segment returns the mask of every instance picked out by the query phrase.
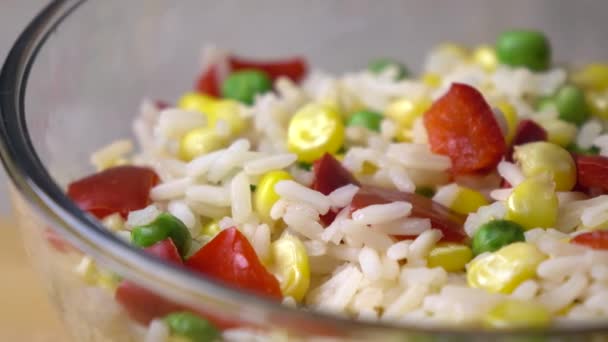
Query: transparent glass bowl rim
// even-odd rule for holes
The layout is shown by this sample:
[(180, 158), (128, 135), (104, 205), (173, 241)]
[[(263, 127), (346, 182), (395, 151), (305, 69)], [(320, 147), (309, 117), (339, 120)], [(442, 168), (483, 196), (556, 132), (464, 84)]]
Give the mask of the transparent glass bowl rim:
[(29, 138), (25, 117), (24, 101), (28, 77), (37, 55), (54, 29), (87, 0), (56, 0), (47, 5), (27, 26), (11, 49), (0, 74), (0, 156), (15, 188), (37, 214), (44, 218), (46, 222), (82, 251), (122, 274), (162, 294), (189, 302), (201, 301), (203, 297), (217, 299), (216, 307), (229, 306), (240, 311), (250, 308), (252, 314), (261, 312), (276, 317), (283, 317), (286, 322), (305, 322), (328, 326), (352, 337), (378, 333), (400, 334), (439, 335), (458, 337), (472, 336), (490, 338), (538, 335), (551, 336), (578, 334), (608, 333), (608, 324), (588, 323), (574, 326), (554, 327), (543, 331), (523, 329), (492, 331), (477, 329), (450, 327), (422, 327), (411, 324), (397, 324), (356, 321), (332, 315), (289, 308), (262, 298), (227, 287), (211, 279), (195, 275), (183, 269), (177, 268), (143, 253), (124, 242), (105, 230), (98, 221), (83, 212), (69, 200), (62, 189), (53, 180), (38, 157)]

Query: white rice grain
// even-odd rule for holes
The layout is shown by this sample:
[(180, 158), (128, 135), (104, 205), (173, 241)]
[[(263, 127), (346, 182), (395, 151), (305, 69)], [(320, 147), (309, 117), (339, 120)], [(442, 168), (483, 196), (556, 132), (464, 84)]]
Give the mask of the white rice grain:
[(566, 277), (578, 272), (586, 272), (590, 266), (589, 259), (584, 255), (578, 255), (576, 256), (564, 256), (556, 257), (543, 261), (537, 268), (537, 274), (542, 278), (557, 281), (563, 281)]
[(596, 139), (601, 133), (603, 129), (602, 124), (599, 120), (594, 118), (587, 121), (581, 126), (576, 139), (576, 144), (583, 149), (587, 149), (592, 147)]
[(216, 206), (211, 204), (194, 201), (187, 200), (186, 202), (192, 211), (201, 216), (210, 218), (215, 219), (219, 219), (229, 215), (230, 213), (230, 208), (226, 206)]
[(511, 297), (521, 300), (525, 300), (526, 301), (531, 300), (535, 297), (538, 292), (540, 287), (536, 281), (532, 280), (526, 280), (519, 285), (511, 294)]
[(589, 281), (586, 276), (580, 273), (576, 273), (565, 282), (560, 284), (556, 287), (541, 294), (538, 298), (539, 302), (549, 310), (554, 313), (559, 311), (571, 304), (576, 299), (580, 297), (588, 286)]
[(332, 207), (339, 208), (343, 208), (347, 206), (347, 205), (351, 203), (352, 199), (358, 191), (359, 187), (353, 184), (349, 184), (338, 188), (331, 192), (328, 196)]
[(155, 201), (162, 201), (174, 199), (184, 196), (188, 188), (192, 185), (193, 181), (189, 176), (185, 178), (177, 179), (165, 182), (157, 185), (153, 187), (150, 191), (150, 198)]
[(200, 231), (200, 226), (197, 221), (197, 218), (189, 207), (184, 201), (179, 200), (175, 200), (168, 203), (167, 210), (174, 216), (178, 218), (187, 227), (191, 234), (191, 235), (195, 237), (199, 235)]
[(500, 176), (503, 178), (513, 187), (517, 186), (520, 183), (525, 180), (525, 177), (520, 169), (516, 164), (502, 160), (497, 166), (497, 170)]
[(448, 185), (440, 187), (435, 194), (432, 199), (436, 202), (444, 206), (449, 207), (453, 204), (460, 190), (460, 188), (458, 184), (453, 183)]
[(354, 263), (358, 262), (359, 253), (361, 249), (359, 248), (350, 247), (345, 245), (339, 245), (335, 246), (329, 245), (327, 249), (327, 254), (332, 257), (339, 260), (352, 262)]
[(414, 284), (405, 291), (390, 305), (386, 308), (384, 313), (382, 317), (384, 319), (396, 319), (407, 313), (412, 311), (420, 306), (422, 303), (426, 293), (428, 292), (428, 287), (422, 284)]
[(269, 260), (271, 252), (270, 250), (271, 238), (270, 227), (266, 224), (262, 224), (258, 226), (253, 235), (252, 244), (260, 260)]
[(387, 223), (409, 215), (412, 208), (410, 203), (401, 201), (393, 202), (392, 203), (371, 205), (353, 212), (352, 215), (353, 220), (359, 224), (378, 224)]
[(169, 108), (161, 111), (156, 126), (157, 133), (166, 138), (177, 139), (185, 134), (195, 128), (202, 127), (207, 124), (207, 116), (204, 114), (197, 111), (192, 111), (175, 108)]
[(441, 231), (436, 229), (432, 229), (425, 231), (421, 234), (413, 241), (409, 247), (408, 255), (408, 259), (424, 259), (437, 242), (441, 239), (442, 235), (443, 235)]
[(408, 175), (406, 170), (401, 166), (395, 165), (389, 168), (389, 176), (394, 186), (400, 191), (413, 193), (415, 190), (415, 185)]
[(273, 170), (279, 170), (287, 167), (294, 163), (297, 159), (297, 155), (289, 153), (287, 154), (281, 154), (264, 157), (246, 162), (243, 168), (246, 173), (250, 175), (260, 175)]
[(360, 250), (358, 258), (363, 274), (370, 280), (373, 281), (379, 280), (383, 273), (382, 264), (379, 256), (375, 249), (365, 246)]
[(128, 213), (126, 224), (127, 228), (132, 228), (138, 226), (146, 225), (152, 222), (161, 212), (159, 208), (154, 204), (152, 204), (140, 210), (135, 210)]
[(125, 139), (116, 141), (107, 146), (106, 146), (92, 154), (90, 160), (93, 165), (99, 170), (102, 170), (109, 167), (114, 165), (118, 160), (123, 158), (133, 150), (133, 143), (129, 140)]
[(373, 229), (386, 234), (398, 236), (409, 236), (413, 235), (416, 236), (427, 230), (431, 229), (431, 223), (430, 219), (420, 218), (409, 218), (405, 219), (402, 219), (382, 224), (373, 224), (372, 227)]
[(217, 183), (225, 177), (236, 167), (241, 165), (246, 160), (248, 156), (247, 152), (251, 146), (249, 140), (245, 139), (238, 139), (229, 146), (215, 161), (212, 165), (207, 174), (208, 180), (213, 183)]
[[(203, 203), (208, 204), (219, 207), (230, 207), (232, 203), (231, 200), (231, 195), (227, 188), (221, 186), (203, 185), (198, 185), (194, 186), (191, 186), (185, 191), (186, 199)], [(246, 192), (250, 192), (249, 187)]]
[(280, 196), (290, 201), (299, 202), (303, 202), (316, 210), (323, 215), (327, 213), (331, 205), (331, 202), (328, 197), (317, 191), (311, 189), (289, 180), (287, 180), (278, 182), (275, 186), (275, 191)]
[(449, 169), (451, 166), (451, 160), (445, 156), (434, 154), (431, 152), (429, 146), (425, 144), (418, 144), (400, 143), (398, 144), (390, 144), (386, 153), (387, 157), (407, 168), (443, 171)]
[(395, 243), (388, 248), (386, 252), (387, 257), (393, 260), (402, 260), (407, 258), (408, 256), (409, 251), (409, 247), (412, 241), (404, 240)]
[(168, 342), (170, 335), (170, 330), (169, 328), (162, 319), (154, 319), (149, 325), (145, 337), (144, 342)]
[(239, 223), (246, 223), (251, 216), (253, 211), (251, 200), (250, 182), (246, 173), (244, 172), (239, 172), (232, 180), (230, 188), (230, 194), (232, 213), (232, 217)]
[(222, 148), (222, 150), (215, 151), (195, 158), (186, 165), (186, 172), (189, 176), (194, 177), (198, 177), (206, 174), (216, 161), (226, 150)]

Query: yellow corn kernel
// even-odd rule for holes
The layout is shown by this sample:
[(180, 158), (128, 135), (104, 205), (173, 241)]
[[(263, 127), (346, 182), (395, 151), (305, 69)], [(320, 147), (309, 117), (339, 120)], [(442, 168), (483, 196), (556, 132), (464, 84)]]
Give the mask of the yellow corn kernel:
[(522, 282), (535, 276), (537, 266), (547, 257), (539, 251), (535, 245), (523, 242), (517, 242), (503, 247), (497, 251), (481, 257), (470, 263), (467, 272), (467, 279), (469, 286), (476, 288), (480, 288), (492, 293), (510, 293)]
[(600, 92), (592, 92), (587, 92), (586, 96), (587, 102), (589, 106), (591, 113), (596, 116), (604, 120), (608, 120), (608, 91)]
[(429, 72), (422, 75), (421, 80), (424, 84), (431, 88), (437, 88), (442, 85), (442, 80), (440, 75), (436, 73)]
[(217, 134), (214, 128), (208, 126), (194, 129), (184, 135), (180, 141), (179, 150), (179, 156), (182, 160), (189, 161), (198, 156), (203, 155), (223, 147), (225, 140)]
[(556, 191), (568, 191), (572, 189), (576, 182), (576, 165), (570, 153), (566, 150), (558, 145), (543, 141), (530, 143), (514, 147), (514, 159), (521, 168), (523, 174), (527, 177), (533, 177), (545, 173), (552, 175)]
[(291, 119), (288, 129), (288, 147), (289, 151), (297, 155), (299, 161), (311, 163), (323, 156), (326, 153), (334, 153), (339, 150), (343, 143), (345, 134), (344, 124), (340, 115), (335, 109), (330, 106), (315, 104), (309, 104), (300, 109)]
[(364, 161), (362, 165), (361, 173), (364, 175), (370, 175), (375, 173), (378, 169), (378, 167), (372, 163), (368, 162), (369, 161)]
[(507, 101), (500, 101), (496, 106), (502, 113), (507, 125), (507, 133), (505, 137), (507, 143), (510, 143), (515, 135), (518, 122), (518, 117), (516, 109)]
[(484, 325), (494, 328), (521, 328), (525, 327), (534, 328), (540, 328), (548, 326), (551, 320), (551, 315), (549, 311), (538, 303), (511, 299), (507, 299), (497, 305), (488, 312), (483, 319)]
[(241, 114), (241, 105), (237, 101), (231, 100), (220, 100), (215, 104), (213, 116), (218, 124), (221, 121), (223, 121), (227, 124), (230, 129), (230, 135), (237, 135), (243, 132), (246, 127), (246, 120)]
[(464, 270), (466, 264), (472, 259), (473, 255), (471, 248), (465, 245), (456, 243), (441, 243), (432, 249), (428, 256), (427, 261), (428, 267), (441, 267), (448, 272), (456, 272)]
[(496, 53), (493, 47), (486, 45), (479, 45), (472, 53), (472, 58), (474, 63), (482, 67), (485, 71), (489, 72), (493, 72), (496, 68), (498, 64)]
[(290, 174), (281, 170), (276, 171), (272, 171), (265, 174), (260, 180), (254, 194), (254, 206), (255, 210), (261, 219), (267, 222), (271, 222), (273, 221), (270, 215), (271, 210), (274, 204), (279, 200), (280, 196), (275, 192), (274, 188), (277, 183), (284, 180), (291, 180), (293, 179)]
[(484, 195), (477, 191), (464, 187), (459, 186), (457, 194), (453, 201), (450, 205), (450, 209), (461, 214), (466, 215), (470, 213), (475, 212), (482, 206), (489, 204), (487, 200)]
[(215, 106), (218, 100), (208, 95), (194, 92), (190, 92), (185, 94), (178, 100), (177, 105), (180, 109), (196, 111), (200, 112), (204, 114), (209, 118), (209, 122), (212, 122), (213, 114), (215, 110)]
[(211, 239), (221, 231), (221, 229), (219, 225), (219, 220), (215, 219), (204, 224), (201, 228), (199, 235), (200, 236)]
[(88, 284), (95, 284), (97, 277), (97, 268), (95, 262), (89, 256), (84, 256), (76, 267), (75, 272)]
[(408, 134), (417, 118), (421, 117), (432, 105), (432, 102), (429, 98), (424, 97), (417, 99), (401, 98), (390, 103), (387, 107), (384, 113), (385, 116), (393, 120), (397, 126), (397, 139), (402, 141), (407, 140), (409, 136)]
[(310, 283), (310, 269), (308, 257), (305, 246), (297, 237), (288, 233), (284, 233), (280, 238), (272, 243), (271, 247), (272, 259), (275, 262), (274, 269), (280, 284), (281, 289), (283, 296), (291, 296), (297, 301), (301, 301), (308, 290)]
[(573, 124), (560, 119), (554, 118), (552, 119), (547, 119), (539, 120), (536, 122), (546, 130), (549, 142), (556, 144), (560, 146), (565, 147), (571, 144), (574, 140), (578, 131), (577, 127)]
[(526, 230), (540, 227), (545, 228), (553, 227), (556, 223), (558, 211), (558, 199), (555, 190), (555, 184), (550, 174), (546, 173), (525, 180), (515, 187), (507, 200), (507, 211), (506, 218), (520, 224)]
[(585, 66), (581, 69), (575, 72), (572, 77), (574, 82), (584, 87), (589, 88), (593, 90), (601, 90), (608, 89), (608, 64), (604, 63), (592, 63)]
[(103, 270), (99, 270), (97, 277), (96, 285), (107, 290), (113, 294), (121, 281), (121, 277), (111, 272)]

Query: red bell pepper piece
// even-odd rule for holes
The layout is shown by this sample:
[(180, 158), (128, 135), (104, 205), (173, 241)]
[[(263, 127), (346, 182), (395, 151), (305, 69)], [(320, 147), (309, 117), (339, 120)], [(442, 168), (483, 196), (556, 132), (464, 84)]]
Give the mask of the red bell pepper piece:
[(89, 212), (100, 219), (114, 213), (118, 213), (125, 218), (130, 211), (146, 207), (150, 203), (149, 194), (150, 189), (159, 182), (159, 178), (153, 170), (145, 167), (127, 166), (120, 166), (111, 168), (89, 176), (69, 184), (67, 194), (81, 209)]
[[(337, 160), (329, 153), (325, 153), (322, 157), (313, 163), (313, 172), (314, 176), (311, 188), (326, 195), (343, 186), (350, 184), (360, 185), (356, 179), (348, 170), (343, 167), (341, 163)], [(325, 214), (320, 216), (320, 220), (327, 226), (331, 224), (337, 215), (337, 211), (331, 210)]]
[(576, 236), (572, 238), (571, 243), (582, 245), (595, 249), (608, 250), (608, 231), (604, 230), (596, 230), (598, 231), (593, 231), (581, 234)]
[(359, 186), (360, 184), (357, 180), (348, 170), (343, 167), (341, 163), (337, 160), (329, 153), (325, 153), (322, 157), (313, 163), (313, 170), (314, 176), (311, 188), (326, 195), (341, 187), (349, 184), (353, 184)]
[(190, 269), (206, 276), (220, 280), (234, 287), (252, 292), (262, 296), (280, 300), (282, 296), (278, 281), (260, 262), (255, 251), (243, 234), (235, 228), (229, 228), (221, 232), (186, 261), (186, 266)]
[(439, 98), (424, 115), (423, 119), (428, 135), (429, 142), (432, 152), (449, 156), (452, 162), (452, 170), (455, 175), (488, 171), (496, 167), (506, 152), (506, 145), (503, 135), (490, 107), (479, 91), (469, 85), (454, 83), (446, 94)]
[(516, 129), (516, 132), (508, 152), (507, 153), (507, 160), (512, 161), (514, 146), (521, 145), (532, 142), (543, 141), (547, 141), (547, 133), (545, 129), (532, 120), (527, 119), (520, 121)]
[(411, 217), (426, 218), (430, 219), (433, 228), (441, 230), (443, 234), (442, 241), (457, 242), (461, 242), (466, 241), (468, 237), (464, 231), (463, 225), (465, 218), (461, 215), (454, 212), (440, 204), (426, 197), (413, 193), (409, 193), (372, 186), (363, 186), (354, 197), (351, 204), (351, 213), (359, 209), (376, 204), (384, 204), (399, 201), (406, 201), (412, 204)]
[(596, 195), (608, 193), (608, 158), (598, 155), (592, 156), (586, 155), (574, 154), (573, 156), (575, 160), (577, 169), (577, 188), (589, 193)]
[(196, 90), (201, 93), (207, 94), (214, 97), (219, 97), (221, 93), (220, 92), (220, 86), (222, 81), (219, 76), (218, 66), (214, 65), (210, 65), (203, 72), (200, 76), (196, 83)]
[(303, 79), (307, 72), (308, 67), (306, 62), (303, 58), (297, 57), (288, 59), (280, 60), (261, 61), (243, 58), (238, 56), (229, 56), (229, 64), (232, 71), (236, 71), (246, 69), (257, 69), (266, 72), (273, 81), (282, 76), (286, 77), (297, 83)]

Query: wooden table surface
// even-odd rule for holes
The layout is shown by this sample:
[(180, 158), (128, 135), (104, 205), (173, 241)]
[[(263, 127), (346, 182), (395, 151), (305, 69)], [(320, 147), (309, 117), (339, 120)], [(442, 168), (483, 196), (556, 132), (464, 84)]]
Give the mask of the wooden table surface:
[(57, 313), (51, 305), (41, 285), (44, 280), (37, 276), (29, 265), (18, 230), (8, 218), (0, 218), (0, 229), (2, 233), (0, 241), (0, 271), (2, 275), (0, 283), (0, 341), (56, 342), (69, 341), (68, 337)]

